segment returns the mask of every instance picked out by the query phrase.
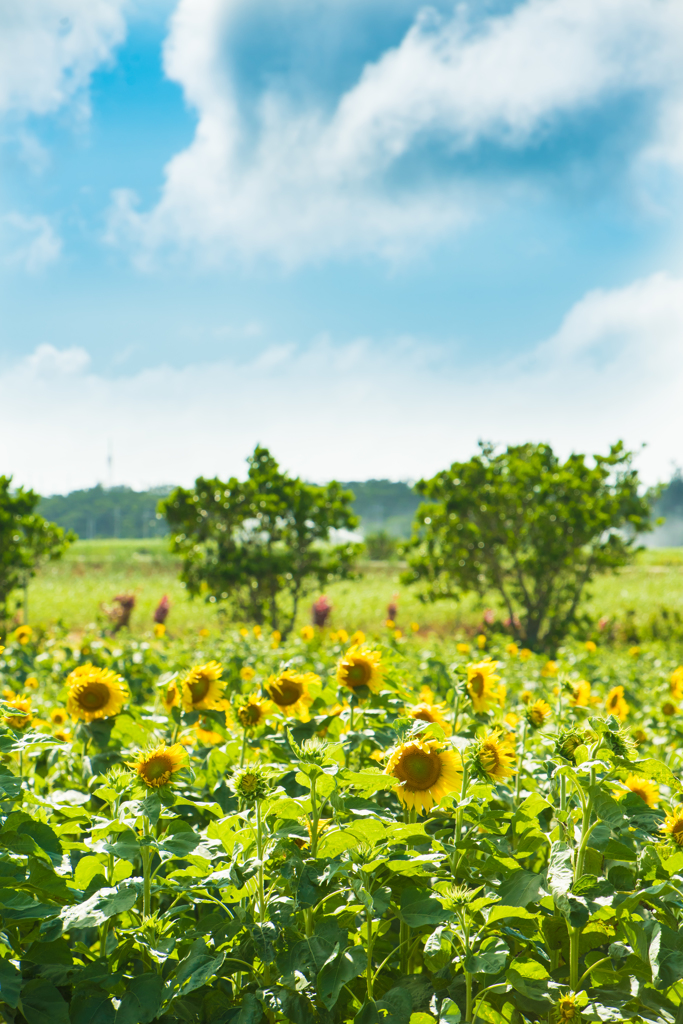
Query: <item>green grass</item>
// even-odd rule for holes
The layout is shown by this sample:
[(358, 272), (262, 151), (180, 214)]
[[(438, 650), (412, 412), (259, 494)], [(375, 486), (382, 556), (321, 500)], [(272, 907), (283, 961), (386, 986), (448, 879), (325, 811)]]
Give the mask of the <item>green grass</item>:
[[(111, 605), (116, 594), (132, 592), (137, 596), (131, 624), (133, 632), (141, 635), (151, 630), (153, 611), (163, 594), (168, 594), (172, 607), (168, 622), (171, 633), (187, 633), (218, 626), (216, 608), (200, 600), (190, 600), (178, 579), (180, 562), (168, 552), (164, 539), (77, 541), (62, 561), (45, 567), (31, 584), (29, 594), (29, 614), (32, 623), (49, 625), (61, 620), (69, 629), (79, 632), (98, 622), (103, 604)], [(477, 626), (486, 604), (472, 597), (461, 602), (445, 601), (432, 605), (421, 604), (414, 589), (400, 585), (400, 564), (368, 563), (361, 566), (362, 579), (337, 583), (326, 589), (333, 606), (332, 627), (374, 632), (381, 628), (392, 593), (399, 591), (399, 624), (405, 628), (412, 621), (440, 633)], [(640, 553), (635, 564), (614, 575), (600, 578), (594, 583), (588, 607), (592, 615), (622, 617), (631, 609), (638, 620), (644, 620), (661, 606), (683, 614), (683, 549), (650, 549)], [(298, 626), (308, 621), (310, 602), (307, 598), (300, 613)]]

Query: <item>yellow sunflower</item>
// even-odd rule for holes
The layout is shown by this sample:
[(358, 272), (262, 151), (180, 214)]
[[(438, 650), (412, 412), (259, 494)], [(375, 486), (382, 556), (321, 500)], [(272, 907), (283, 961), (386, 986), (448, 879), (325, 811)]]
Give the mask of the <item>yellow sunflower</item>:
[(315, 635), (315, 631), (313, 627), (309, 625), (305, 625), (300, 631), (300, 634), (303, 639), (308, 642), (313, 640)]
[(456, 649), (458, 653), (465, 654), (469, 654), (471, 650), (471, 646), (469, 643), (461, 642), (456, 645)]
[(683, 696), (683, 666), (680, 666), (675, 669), (670, 678), (670, 688), (671, 696), (676, 700), (680, 700)]
[(475, 743), (473, 761), (480, 774), (495, 782), (503, 782), (517, 771), (514, 767), (515, 754), (511, 744), (513, 739), (508, 735), (502, 737), (500, 731), (495, 730)]
[(51, 710), (50, 715), (52, 725), (56, 728), (61, 728), (66, 724), (68, 715), (65, 710), (60, 708), (55, 708)]
[(505, 649), (506, 653), (513, 658), (519, 654), (519, 648), (517, 644), (513, 642), (506, 644)]
[(527, 721), (532, 728), (540, 728), (551, 715), (551, 708), (547, 702), (540, 698), (527, 706), (526, 717)]
[(580, 680), (571, 683), (572, 690), (571, 705), (577, 707), (587, 707), (590, 701), (591, 695), (591, 685), (589, 681), (585, 680)]
[(572, 1024), (581, 1020), (581, 1013), (576, 1003), (574, 995), (571, 994), (560, 997), (555, 1007), (555, 1018), (556, 1024)]
[(30, 689), (39, 689), (39, 682), (36, 676), (29, 676), (25, 679), (24, 684), (25, 688)]
[(89, 664), (80, 667), (72, 672), (67, 679), (69, 690), (67, 698), (67, 710), (74, 720), (83, 719), (87, 724), (97, 719), (112, 717), (118, 714), (130, 697), (123, 681), (113, 670), (98, 668)]
[(16, 730), (22, 731), (30, 726), (33, 720), (33, 716), (31, 708), (31, 697), (24, 698), (16, 697), (7, 701), (7, 705), (14, 708), (20, 712), (24, 712), (24, 715), (7, 715), (4, 720), (9, 726)]
[(70, 742), (72, 738), (72, 733), (68, 730), (58, 729), (53, 732), (53, 738), (61, 742)]
[[(650, 808), (657, 808), (659, 800), (659, 787), (650, 781), (639, 777), (634, 774), (630, 774), (626, 779), (624, 783), (627, 790), (641, 797)], [(615, 791), (614, 796), (618, 798), (626, 794), (622, 791)]]
[(353, 644), (338, 662), (336, 673), (336, 678), (338, 683), (347, 687), (353, 691), (366, 687), (373, 692), (378, 692), (382, 683), (384, 668), (380, 651), (373, 650), (363, 645)]
[(679, 806), (667, 816), (660, 829), (667, 834), (669, 839), (678, 846), (683, 848), (683, 807)]
[(624, 721), (628, 714), (629, 710), (629, 706), (624, 697), (624, 687), (619, 685), (612, 688), (609, 692), (605, 701), (605, 706), (608, 713), (617, 717), (620, 721)]
[(595, 653), (597, 650), (597, 644), (591, 640), (587, 640), (584, 645), (587, 652), (590, 653)]
[(212, 661), (203, 665), (193, 667), (183, 681), (180, 698), (183, 710), (187, 712), (216, 709), (221, 706), (225, 683), (221, 680), (222, 670), (222, 664)]
[(250, 682), (255, 676), (255, 671), (253, 667), (249, 665), (244, 665), (240, 670), (240, 676), (243, 681)]
[(28, 625), (22, 625), (17, 628), (13, 637), (22, 645), (26, 645), (29, 641), (33, 633), (33, 629)]
[(486, 657), (482, 662), (467, 664), (467, 690), (470, 696), (475, 712), (480, 713), (488, 711), (499, 698), (498, 689), (493, 685), (501, 678), (496, 673), (497, 663)]
[(180, 690), (176, 679), (172, 679), (163, 689), (161, 699), (166, 713), (170, 714), (173, 707), (178, 706), (180, 702)]
[(314, 699), (309, 692), (309, 686), (320, 681), (319, 677), (314, 673), (298, 673), (292, 670), (286, 670), (278, 676), (271, 676), (266, 684), (266, 688), (273, 703), (287, 716), (297, 716), (303, 721), (310, 721), (309, 708)]
[(169, 782), (175, 774), (187, 764), (187, 755), (181, 744), (176, 743), (169, 747), (163, 743), (158, 746), (145, 752), (140, 752), (135, 762), (129, 762), (129, 767), (134, 768), (142, 781), (150, 788), (157, 788)]
[(522, 648), (519, 652), (519, 657), (521, 661), (525, 662), (532, 657), (533, 653), (530, 649), (526, 648)]
[(411, 718), (422, 721), (439, 725), (444, 731), (445, 735), (450, 735), (451, 729), (443, 714), (443, 705), (424, 701), (414, 705), (406, 706), (406, 712)]
[(665, 701), (661, 709), (664, 716), (670, 717), (674, 716), (679, 710), (677, 706), (671, 701)]
[(273, 713), (273, 705), (270, 701), (264, 700), (257, 694), (250, 695), (245, 703), (237, 707), (234, 712), (234, 717), (245, 730), (253, 730), (264, 724), (269, 716)]
[(444, 795), (459, 789), (462, 783), (462, 764), (460, 756), (453, 750), (445, 749), (436, 741), (425, 742), (415, 740), (402, 744), (393, 751), (383, 773), (393, 776), (400, 782), (394, 790), (401, 802), (410, 809), (414, 808), (423, 814), (441, 800)]
[(558, 671), (558, 664), (553, 660), (548, 660), (545, 664), (541, 670), (541, 676), (546, 677), (552, 677), (556, 675)]

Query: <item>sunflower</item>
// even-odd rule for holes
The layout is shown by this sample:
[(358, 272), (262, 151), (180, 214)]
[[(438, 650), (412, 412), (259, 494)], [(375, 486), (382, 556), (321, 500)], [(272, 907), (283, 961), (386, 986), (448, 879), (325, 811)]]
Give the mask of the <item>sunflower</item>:
[(511, 746), (511, 738), (507, 736), (501, 738), (501, 731), (495, 730), (488, 735), (477, 741), (473, 748), (473, 766), (480, 776), (494, 782), (503, 782), (517, 771), (512, 764), (515, 759), (514, 751)]
[(6, 715), (5, 721), (11, 727), (16, 730), (22, 731), (30, 726), (33, 720), (33, 716), (31, 708), (31, 697), (24, 698), (16, 697), (6, 702), (7, 706), (15, 708), (18, 712), (24, 712), (24, 714), (12, 715)]
[(155, 748), (139, 753), (135, 762), (129, 763), (129, 767), (134, 768), (143, 783), (151, 788), (156, 788), (164, 785), (172, 779), (173, 775), (185, 766), (187, 762), (187, 755), (181, 744), (176, 743), (169, 747), (163, 743)]
[(22, 625), (17, 628), (14, 635), (15, 640), (19, 642), (22, 645), (26, 645), (29, 641), (33, 633), (33, 629), (28, 625)]
[(164, 637), (166, 632), (166, 627), (164, 623), (154, 623), (154, 634), (157, 639), (160, 639)]
[(551, 708), (547, 702), (540, 698), (527, 706), (526, 715), (526, 720), (533, 729), (540, 728), (551, 715)]
[(506, 653), (513, 658), (519, 654), (519, 648), (517, 644), (513, 642), (506, 644), (505, 649)]
[(67, 698), (67, 710), (74, 720), (82, 719), (86, 722), (115, 716), (121, 711), (129, 696), (123, 680), (113, 670), (100, 668), (87, 664), (73, 671), (67, 679), (69, 690)]
[(450, 735), (451, 730), (443, 715), (443, 705), (429, 702), (421, 702), (417, 704), (406, 707), (407, 714), (413, 719), (439, 725), (447, 735)]
[(210, 719), (200, 718), (195, 724), (194, 729), (199, 743), (205, 746), (217, 745), (223, 741), (223, 737), (216, 730), (212, 728), (212, 724)]
[(462, 764), (460, 756), (453, 750), (445, 749), (436, 741), (423, 742), (418, 739), (398, 746), (391, 755), (385, 769), (385, 774), (395, 777), (400, 783), (394, 790), (400, 801), (410, 809), (414, 808), (423, 813), (439, 802), (443, 796), (460, 788), (462, 781)]
[(671, 814), (667, 816), (661, 828), (662, 831), (668, 834), (668, 837), (676, 846), (683, 847), (683, 807), (680, 806), (674, 809)]
[(571, 683), (572, 692), (571, 705), (577, 707), (587, 707), (589, 703), (591, 695), (591, 685), (589, 681), (585, 680), (580, 680)]
[[(639, 777), (631, 773), (626, 779), (624, 784), (629, 791), (634, 793), (643, 799), (648, 806), (653, 809), (657, 807), (659, 800), (659, 787), (648, 780)], [(617, 798), (625, 795), (625, 793), (619, 791), (614, 794)]]
[(519, 657), (521, 661), (525, 662), (532, 657), (533, 653), (530, 649), (526, 648), (522, 648), (519, 652)]
[(252, 730), (257, 728), (265, 723), (268, 717), (273, 711), (273, 705), (270, 701), (264, 700), (257, 694), (253, 694), (248, 697), (246, 703), (242, 704), (235, 709), (234, 716), (242, 727), (246, 730)]
[(380, 688), (382, 681), (384, 669), (381, 658), (381, 652), (362, 645), (354, 644), (348, 650), (338, 663), (336, 673), (337, 682), (355, 692), (366, 686), (370, 691), (377, 693)]
[(597, 650), (597, 644), (591, 640), (587, 640), (584, 645), (587, 652), (590, 653), (595, 653)]
[(253, 667), (249, 665), (244, 665), (240, 670), (240, 676), (243, 681), (250, 682), (255, 676), (255, 671)]
[(222, 671), (222, 664), (212, 661), (203, 665), (193, 667), (183, 682), (180, 697), (183, 710), (187, 712), (215, 709), (220, 707), (223, 696), (224, 683), (221, 679)]
[(24, 684), (25, 688), (30, 689), (39, 689), (39, 682), (36, 676), (29, 676), (25, 679)]
[(671, 717), (677, 714), (678, 710), (677, 706), (671, 701), (665, 701), (661, 708), (662, 714), (667, 717)]
[(471, 650), (471, 646), (469, 643), (461, 642), (456, 645), (456, 649), (458, 653), (463, 654), (469, 654)]
[(609, 692), (605, 701), (605, 706), (608, 713), (617, 717), (620, 721), (624, 721), (628, 714), (629, 710), (629, 706), (624, 697), (624, 687), (619, 685), (612, 688)]
[(493, 686), (500, 678), (496, 673), (497, 663), (486, 657), (482, 662), (467, 664), (467, 689), (472, 701), (476, 713), (487, 712), (493, 704), (499, 699), (498, 689)]
[(51, 710), (50, 715), (52, 725), (56, 728), (61, 728), (67, 723), (67, 714), (65, 710), (61, 708), (55, 708)]
[(309, 692), (309, 686), (320, 682), (320, 678), (314, 672), (298, 673), (292, 670), (286, 670), (278, 676), (271, 676), (266, 684), (266, 688), (273, 702), (281, 712), (288, 716), (297, 716), (303, 721), (310, 721), (309, 708), (314, 699)]
[(569, 994), (559, 998), (558, 1002), (556, 1003), (554, 1017), (557, 1024), (577, 1024), (581, 1019), (581, 1013), (573, 994)]
[(300, 634), (303, 639), (308, 642), (312, 641), (315, 635), (315, 631), (313, 627), (309, 625), (307, 625), (301, 628)]
[(670, 678), (670, 688), (671, 696), (676, 700), (680, 700), (683, 696), (683, 666), (680, 666), (675, 669)]
[(70, 742), (72, 738), (72, 734), (69, 730), (58, 729), (53, 732), (53, 736), (55, 740), (62, 742)]
[(541, 676), (546, 677), (552, 677), (556, 675), (558, 671), (558, 664), (553, 660), (548, 660), (544, 665), (541, 671)]
[(172, 679), (163, 689), (161, 698), (165, 710), (167, 714), (170, 714), (173, 707), (178, 706), (180, 702), (180, 691), (176, 680)]

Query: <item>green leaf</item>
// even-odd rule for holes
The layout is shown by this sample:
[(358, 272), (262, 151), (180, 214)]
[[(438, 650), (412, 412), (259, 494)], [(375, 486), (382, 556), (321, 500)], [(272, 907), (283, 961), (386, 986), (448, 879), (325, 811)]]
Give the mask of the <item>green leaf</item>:
[(400, 908), (400, 917), (409, 927), (418, 928), (424, 925), (432, 925), (442, 923), (448, 918), (448, 914), (441, 903), (427, 891), (413, 887), (408, 887), (401, 893)]
[(502, 903), (512, 906), (524, 906), (538, 899), (540, 888), (543, 882), (543, 876), (532, 871), (516, 870), (511, 873), (500, 886), (498, 892)]
[(385, 1024), (409, 1024), (412, 1007), (412, 1000), (408, 991), (400, 987), (393, 987), (376, 1004), (380, 1020)]
[(38, 919), (51, 917), (59, 913), (60, 909), (59, 905), (37, 901), (27, 893), (11, 889), (0, 889), (0, 913), (4, 919), (12, 921)]
[(138, 898), (141, 891), (141, 883), (127, 881), (114, 888), (103, 888), (87, 900), (73, 907), (64, 908), (61, 913), (62, 926), (64, 931), (69, 931), (74, 928), (98, 927), (111, 917), (131, 909)]
[(558, 905), (571, 889), (573, 878), (572, 851), (568, 844), (561, 842), (552, 842), (551, 851), (547, 870), (548, 886), (551, 894)]
[(360, 841), (357, 837), (351, 834), (346, 829), (333, 832), (329, 832), (324, 835), (318, 847), (318, 857), (333, 858), (346, 850), (352, 849), (358, 846)]
[(437, 1024), (436, 1019), (430, 1014), (422, 1012), (412, 1013), (410, 1017), (409, 1024)]
[(545, 968), (537, 961), (529, 957), (518, 957), (512, 963), (508, 969), (506, 976), (508, 981), (517, 992), (526, 997), (538, 1001), (549, 1002), (548, 987), (550, 976)]
[(159, 974), (151, 972), (139, 975), (126, 982), (126, 990), (116, 1014), (116, 1024), (149, 1024), (154, 1020), (161, 1005), (164, 991), (164, 983), (162, 978)]
[(486, 949), (482, 949), (478, 954), (471, 954), (465, 958), (464, 968), (471, 974), (481, 973), (495, 975), (501, 972), (504, 968), (509, 952), (508, 946), (499, 938), (495, 938), (490, 941)]
[(77, 888), (83, 890), (87, 889), (88, 885), (95, 876), (102, 873), (104, 868), (103, 863), (98, 856), (89, 855), (79, 859), (74, 872), (74, 882)]
[(166, 834), (158, 844), (158, 849), (173, 856), (184, 857), (198, 846), (202, 838), (188, 823), (181, 819), (174, 819), (169, 825)]
[(7, 1003), (11, 1008), (17, 1008), (22, 985), (22, 973), (9, 961), (5, 959), (0, 959), (0, 1001)]
[(20, 797), (23, 781), (22, 777), (13, 774), (4, 766), (0, 766), (0, 799), (14, 801)]
[(185, 995), (205, 985), (210, 979), (216, 975), (222, 965), (225, 958), (225, 953), (220, 953), (217, 957), (205, 952), (190, 952), (189, 954), (179, 965), (176, 971), (175, 978), (180, 987), (180, 994)]
[(681, 783), (668, 766), (658, 759), (652, 758), (646, 758), (641, 760), (637, 760), (629, 763), (629, 771), (641, 777), (666, 785), (675, 791), (681, 789)]
[(67, 1004), (56, 987), (50, 983), (41, 979), (36, 979), (25, 984), (21, 996), (20, 1007), (26, 1019), (29, 1024), (70, 1024), (70, 1018)]
[(346, 984), (363, 973), (367, 966), (367, 956), (362, 946), (354, 946), (341, 950), (336, 944), (334, 951), (318, 973), (316, 987), (318, 996), (328, 1011), (335, 1006), (342, 988)]

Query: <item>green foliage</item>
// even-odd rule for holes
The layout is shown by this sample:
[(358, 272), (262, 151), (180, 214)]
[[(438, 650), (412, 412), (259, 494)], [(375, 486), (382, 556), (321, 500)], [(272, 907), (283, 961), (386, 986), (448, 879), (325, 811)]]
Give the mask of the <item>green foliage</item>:
[(364, 543), (368, 559), (375, 561), (388, 561), (397, 555), (397, 545), (396, 540), (385, 531), (381, 530), (377, 532), (368, 534), (364, 539)]
[(649, 500), (638, 495), (639, 479), (631, 465), (632, 455), (618, 442), (607, 456), (594, 455), (594, 467), (587, 466), (584, 455), (572, 454), (563, 464), (548, 445), (525, 444), (496, 454), (493, 445), (480, 443), (480, 454), (415, 485), (430, 502), (420, 507), (408, 557), (410, 571), (405, 574), (405, 582), (425, 582), (425, 598), (434, 600), (473, 591), (480, 594), (497, 592), (508, 614), (507, 627), (520, 642), (533, 648), (554, 649), (577, 621), (585, 588), (596, 575), (625, 565), (633, 556), (635, 534), (651, 529)]
[(0, 619), (8, 618), (8, 601), (13, 591), (27, 583), (42, 562), (59, 558), (75, 538), (74, 534), (65, 531), (36, 513), (35, 509), (40, 499), (34, 491), (21, 488), (11, 490), (12, 477), (0, 476)]
[(173, 488), (169, 486), (138, 492), (127, 486), (117, 486), (106, 488), (99, 484), (94, 487), (70, 492), (65, 495), (56, 495), (41, 498), (38, 511), (66, 530), (72, 530), (83, 538), (148, 538), (167, 534), (167, 524), (155, 511), (160, 498), (167, 496)]
[(171, 525), (173, 550), (184, 557), (182, 577), (191, 594), (205, 593), (210, 603), (231, 600), (242, 616), (260, 624), (268, 620), (272, 628), (286, 635), (293, 625), (301, 597), (314, 586), (349, 576), (361, 546), (352, 543), (332, 544), (332, 530), (355, 527), (358, 521), (351, 511), (352, 495), (335, 482), (322, 486), (311, 485), (283, 473), (267, 449), (258, 446), (251, 457), (246, 481), (198, 478), (193, 491), (178, 487), (160, 506)]

